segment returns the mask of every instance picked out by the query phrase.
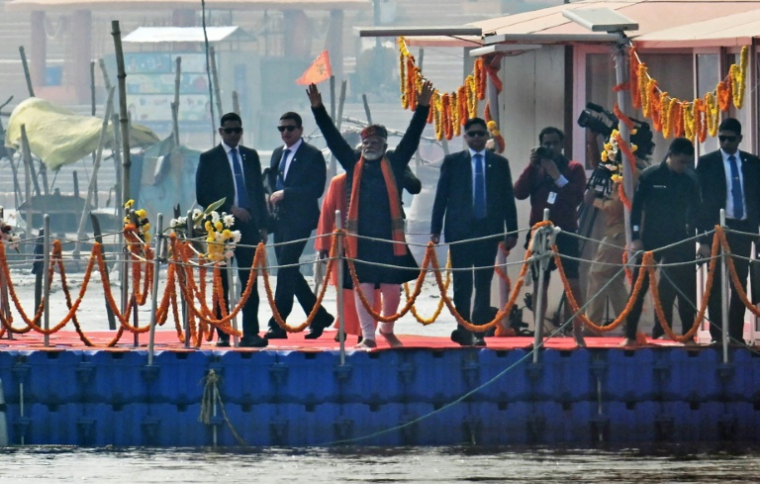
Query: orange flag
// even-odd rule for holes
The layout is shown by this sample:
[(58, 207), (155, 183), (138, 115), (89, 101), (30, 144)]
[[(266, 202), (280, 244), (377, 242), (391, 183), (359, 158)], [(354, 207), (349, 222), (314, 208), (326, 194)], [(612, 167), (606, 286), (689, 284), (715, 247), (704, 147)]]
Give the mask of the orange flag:
[(328, 51), (324, 50), (319, 55), (312, 64), (296, 82), (299, 85), (308, 85), (313, 83), (316, 84), (330, 78), (332, 74)]

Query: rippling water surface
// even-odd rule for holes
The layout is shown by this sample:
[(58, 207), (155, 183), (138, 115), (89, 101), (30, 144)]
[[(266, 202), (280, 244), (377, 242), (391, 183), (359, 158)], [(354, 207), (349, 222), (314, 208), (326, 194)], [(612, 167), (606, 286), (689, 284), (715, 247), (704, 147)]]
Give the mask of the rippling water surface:
[(590, 483), (688, 482), (701, 483), (760, 483), (760, 446), (705, 447), (676, 445), (643, 449), (631, 448), (609, 449), (489, 448), (467, 447), (421, 448), (264, 449), (235, 451), (203, 449), (91, 449), (48, 447), (19, 447), (0, 449), (0, 483), (162, 483), (306, 483), (359, 482), (380, 483), (466, 483), (470, 482), (545, 483), (581, 482)]

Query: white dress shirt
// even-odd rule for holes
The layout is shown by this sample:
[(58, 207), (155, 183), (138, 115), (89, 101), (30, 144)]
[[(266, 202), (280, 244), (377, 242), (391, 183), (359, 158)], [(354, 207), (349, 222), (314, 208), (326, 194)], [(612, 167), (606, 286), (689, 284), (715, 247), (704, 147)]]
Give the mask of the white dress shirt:
[[(282, 150), (291, 150), (287, 157), (285, 164), (285, 168), (282, 176), (283, 182), (287, 178), (287, 174), (296, 152), (300, 147), (303, 141), (303, 138), (300, 138), (297, 142), (290, 147), (284, 146)], [(278, 162), (278, 169), (280, 164), (282, 160), (281, 158)]]

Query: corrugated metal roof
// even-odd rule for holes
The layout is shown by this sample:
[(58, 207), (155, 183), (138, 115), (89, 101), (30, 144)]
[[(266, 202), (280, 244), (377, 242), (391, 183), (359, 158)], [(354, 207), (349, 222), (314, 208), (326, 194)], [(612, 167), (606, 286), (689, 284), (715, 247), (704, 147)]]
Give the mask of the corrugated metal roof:
[(637, 38), (636, 44), (646, 48), (663, 47), (677, 48), (682, 47), (722, 47), (750, 45), (753, 38), (760, 37), (760, 9), (722, 17), (650, 33)]
[[(151, 10), (200, 9), (200, 3), (196, 0), (12, 0), (6, 4), (6, 10), (13, 11), (62, 11), (85, 10), (128, 10), (137, 8)], [(310, 10), (363, 10), (372, 8), (372, 2), (368, 0), (206, 0), (206, 9), (223, 10), (291, 10), (295, 9)]]
[(475, 43), (512, 42), (553, 43), (564, 43), (577, 41), (592, 42), (596, 37), (602, 42), (609, 41), (607, 33), (592, 33), (563, 16), (562, 12), (566, 10), (609, 8), (617, 11), (635, 21), (639, 24), (639, 30), (626, 32), (629, 37), (637, 37), (676, 27), (683, 27), (685, 32), (689, 29), (688, 25), (731, 15), (749, 13), (760, 9), (760, 0), (638, 0), (628, 1), (585, 0), (547, 8), (470, 23), (466, 25), (482, 28), (485, 39), (470, 38), (456, 39), (442, 37), (428, 38), (417, 37), (408, 39), (410, 45), (463, 46), (471, 46)]

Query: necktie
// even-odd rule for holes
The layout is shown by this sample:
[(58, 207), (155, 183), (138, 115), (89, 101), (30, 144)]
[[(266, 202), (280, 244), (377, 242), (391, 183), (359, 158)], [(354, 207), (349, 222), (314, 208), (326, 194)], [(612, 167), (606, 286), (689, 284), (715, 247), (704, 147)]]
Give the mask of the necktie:
[(291, 151), (288, 148), (283, 151), (282, 157), (279, 164), (278, 171), (277, 181), (276, 186), (277, 190), (281, 190), (284, 189), (284, 184), (286, 164), (289, 155)]
[(242, 208), (246, 209), (250, 208), (248, 198), (242, 166), (239, 159), (237, 148), (233, 148), (230, 152), (232, 158), (234, 174), (235, 186), (238, 200), (237, 205)]
[(474, 215), (476, 219), (481, 219), (485, 217), (486, 213), (486, 205), (485, 182), (484, 177), (483, 156), (479, 154), (474, 155), (475, 163), (475, 181), (473, 203)]
[(733, 203), (734, 219), (741, 219), (744, 214), (742, 191), (741, 182), (737, 163), (734, 155), (730, 155), (728, 159), (731, 171), (731, 192)]

